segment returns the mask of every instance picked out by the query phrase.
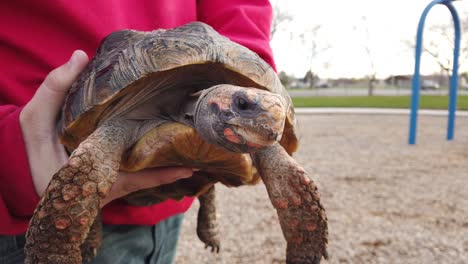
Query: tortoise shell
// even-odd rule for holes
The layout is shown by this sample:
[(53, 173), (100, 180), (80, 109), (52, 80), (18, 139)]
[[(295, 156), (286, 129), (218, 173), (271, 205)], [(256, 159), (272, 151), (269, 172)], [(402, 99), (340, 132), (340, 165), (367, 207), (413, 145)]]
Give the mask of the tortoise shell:
[[(95, 56), (71, 88), (65, 102), (58, 125), (61, 142), (70, 150), (74, 149), (95, 130), (100, 123), (110, 118), (117, 118), (131, 112), (150, 98), (166, 98), (157, 105), (161, 116), (174, 114), (169, 111), (174, 104), (183, 104), (192, 94), (218, 84), (228, 84), (265, 90), (282, 96), (286, 103), (287, 114), (281, 144), (290, 155), (297, 150), (298, 143), (295, 131), (295, 118), (291, 99), (273, 69), (254, 52), (222, 36), (209, 26), (198, 21), (178, 28), (148, 32), (125, 30), (113, 33), (103, 40)], [(130, 149), (126, 153), (121, 166), (122, 171), (137, 171), (148, 167), (171, 166), (192, 166), (204, 168), (191, 178), (157, 188), (155, 193), (161, 193), (161, 200), (168, 198), (178, 199), (185, 195), (197, 195), (216, 181), (232, 186), (255, 183), (259, 178), (249, 154), (230, 152), (203, 141), (193, 128), (177, 122), (177, 117), (170, 116), (174, 122), (167, 122), (150, 130)], [(144, 202), (139, 204), (155, 203), (154, 199)], [(142, 192), (134, 197), (144, 197)]]

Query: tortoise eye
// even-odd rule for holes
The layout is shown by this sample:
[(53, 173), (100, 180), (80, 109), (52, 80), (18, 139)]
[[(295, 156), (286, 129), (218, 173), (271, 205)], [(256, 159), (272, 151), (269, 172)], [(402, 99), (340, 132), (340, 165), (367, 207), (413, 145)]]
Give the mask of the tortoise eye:
[(240, 96), (235, 98), (234, 102), (238, 110), (239, 109), (240, 111), (255, 110), (257, 107), (257, 103), (255, 102), (253, 102)]
[(238, 97), (236, 100), (236, 104), (239, 109), (242, 110), (247, 110), (249, 108), (249, 104), (245, 99), (241, 98)]

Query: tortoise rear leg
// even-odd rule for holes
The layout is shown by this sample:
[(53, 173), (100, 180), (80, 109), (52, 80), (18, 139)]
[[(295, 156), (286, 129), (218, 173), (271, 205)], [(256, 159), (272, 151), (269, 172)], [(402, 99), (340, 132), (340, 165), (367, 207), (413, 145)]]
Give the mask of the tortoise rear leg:
[(81, 246), (81, 252), (82, 258), (84, 262), (88, 262), (92, 260), (97, 254), (97, 250), (101, 247), (102, 243), (102, 223), (101, 212), (99, 211), (97, 216), (90, 228), (89, 232), (85, 240)]
[(219, 229), (216, 217), (215, 191), (214, 185), (213, 184), (208, 191), (198, 197), (200, 203), (200, 207), (198, 212), (197, 233), (200, 240), (205, 243), (205, 248), (210, 247), (212, 252), (219, 253), (220, 247)]
[(278, 214), (282, 230), (287, 242), (287, 253), (286, 262), (289, 264), (312, 264), (320, 263), (322, 257), (327, 258), (327, 249), (328, 235), (327, 220), (324, 208), (321, 204), (317, 188), (313, 182), (307, 175), (305, 171), (287, 153), (278, 143), (271, 147), (264, 149), (252, 154), (254, 160), (257, 168), (267, 189), (270, 199)]
[(25, 263), (70, 263), (77, 264), (82, 262), (80, 247), (87, 235), (91, 225), (94, 221), (100, 209), (100, 202), (108, 193), (116, 178), (122, 154), (131, 138), (131, 129), (127, 128), (128, 124), (121, 121), (104, 123), (84, 141), (78, 147), (71, 155), (67, 164), (63, 167), (53, 176), (45, 193), (35, 211), (26, 234), (25, 257)]

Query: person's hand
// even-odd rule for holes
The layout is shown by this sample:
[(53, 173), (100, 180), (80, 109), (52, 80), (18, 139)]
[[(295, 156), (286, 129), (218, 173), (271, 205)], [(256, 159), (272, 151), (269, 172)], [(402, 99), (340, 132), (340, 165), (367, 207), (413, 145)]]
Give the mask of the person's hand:
[[(68, 157), (64, 148), (59, 142), (56, 130), (56, 121), (67, 92), (73, 82), (88, 63), (88, 57), (84, 52), (79, 50), (74, 52), (69, 61), (63, 65), (50, 72), (38, 89), (33, 97), (25, 106), (20, 114), (20, 123), (34, 185), (35, 189), (39, 196), (43, 195), (51, 178), (67, 161)], [(140, 189), (145, 189), (173, 182), (179, 179), (190, 177), (193, 172), (191, 168), (164, 168), (160, 169), (150, 169), (134, 173), (126, 173), (120, 172), (109, 194), (101, 203), (101, 207), (113, 200)]]
[(180, 179), (192, 176), (194, 170), (192, 168), (174, 167), (166, 167), (168, 168), (148, 169), (131, 173), (123, 172), (119, 172), (116, 182), (113, 185), (109, 193), (101, 202), (101, 207), (113, 200), (124, 196), (132, 192), (174, 182)]

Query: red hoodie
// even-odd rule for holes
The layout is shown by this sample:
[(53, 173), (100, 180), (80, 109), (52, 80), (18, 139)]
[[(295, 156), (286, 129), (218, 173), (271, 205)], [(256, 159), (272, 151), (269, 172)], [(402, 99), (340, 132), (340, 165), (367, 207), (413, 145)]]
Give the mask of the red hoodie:
[[(23, 0), (7, 0), (0, 2), (0, 167), (0, 234), (14, 235), (24, 233), (30, 218), (39, 200), (34, 188), (19, 122), (19, 114), (22, 108), (31, 98), (48, 73), (68, 60), (74, 50), (82, 48), (91, 58), (102, 39), (113, 31), (123, 29), (150, 30), (176, 27), (192, 21), (201, 21), (211, 25), (222, 34), (256, 52), (269, 63), (274, 66), (269, 40), (272, 10), (268, 0), (142, 0), (138, 1), (122, 0), (105, 1), (87, 0), (74, 1), (64, 0), (45, 1)], [(185, 212), (190, 206), (194, 198), (186, 198), (179, 202), (171, 201), (148, 207), (135, 207), (118, 200), (112, 202), (103, 208), (103, 223), (114, 224), (129, 224), (152, 225), (173, 215)]]

